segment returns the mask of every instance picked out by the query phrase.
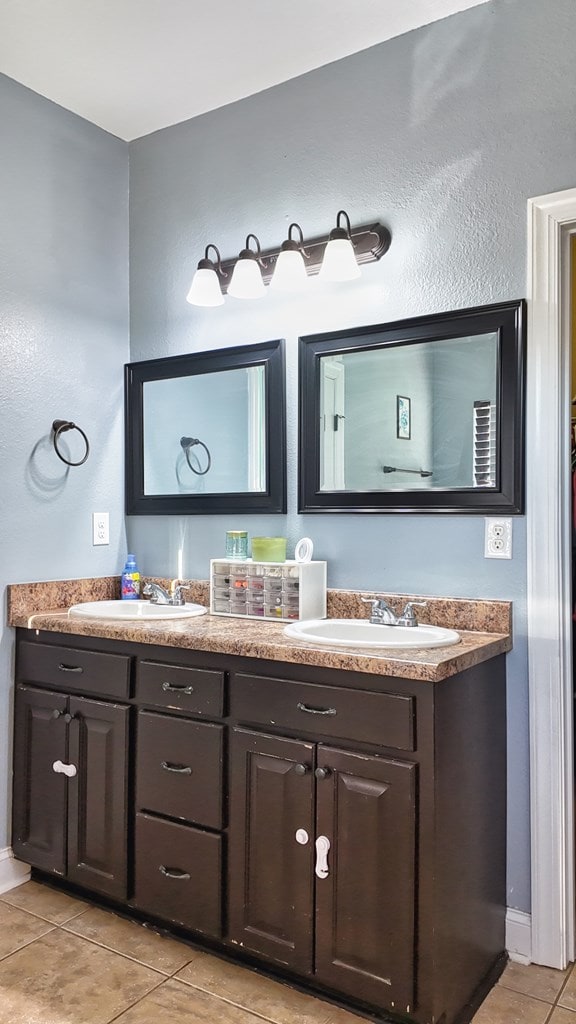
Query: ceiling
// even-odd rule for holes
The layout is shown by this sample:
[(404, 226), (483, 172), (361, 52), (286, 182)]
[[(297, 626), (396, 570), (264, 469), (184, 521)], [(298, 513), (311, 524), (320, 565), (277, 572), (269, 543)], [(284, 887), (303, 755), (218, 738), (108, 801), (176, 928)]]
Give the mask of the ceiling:
[(123, 139), (131, 140), (255, 93), (393, 37), (489, 0), (262, 0), (78, 0), (1, 0), (0, 31), (0, 72)]

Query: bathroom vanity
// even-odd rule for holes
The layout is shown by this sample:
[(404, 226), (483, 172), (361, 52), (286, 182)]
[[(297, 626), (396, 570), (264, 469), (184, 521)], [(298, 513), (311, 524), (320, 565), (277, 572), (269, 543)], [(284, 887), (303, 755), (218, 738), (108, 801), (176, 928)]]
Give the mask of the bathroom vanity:
[(29, 620), (13, 615), (17, 630), (13, 853), (34, 867), (163, 925), (184, 929), (191, 938), (382, 1019), (406, 1016), (420, 1024), (466, 1022), (504, 963), (506, 770), (505, 651), (511, 648), (509, 632), (464, 633), (461, 645), (432, 652), (380, 653), (312, 649), (284, 638), (281, 624), (229, 620), (208, 616), (180, 623), (106, 624), (43, 613)]

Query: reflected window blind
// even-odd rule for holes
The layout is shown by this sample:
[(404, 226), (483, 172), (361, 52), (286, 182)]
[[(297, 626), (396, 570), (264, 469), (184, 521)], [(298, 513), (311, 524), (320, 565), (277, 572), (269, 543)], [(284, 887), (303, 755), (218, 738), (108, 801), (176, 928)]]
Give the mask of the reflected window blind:
[(495, 404), (488, 400), (474, 401), (473, 432), (473, 463), (474, 487), (496, 487), (496, 411)]

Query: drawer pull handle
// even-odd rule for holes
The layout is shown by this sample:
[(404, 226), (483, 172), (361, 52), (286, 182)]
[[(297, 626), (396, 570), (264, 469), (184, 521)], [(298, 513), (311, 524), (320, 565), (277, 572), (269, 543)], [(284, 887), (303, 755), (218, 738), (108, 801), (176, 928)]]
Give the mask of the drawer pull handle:
[(188, 872), (182, 871), (178, 869), (170, 868), (160, 865), (159, 870), (165, 877), (177, 880), (189, 880), (191, 876)]
[(83, 671), (83, 668), (80, 666), (73, 666), (62, 663), (58, 665), (59, 670), (65, 672), (79, 673), (80, 675)]
[(318, 715), (337, 715), (337, 709), (333, 708), (317, 708), (311, 707), (307, 705), (302, 702), (297, 702), (297, 708), (298, 710), (306, 713)]
[(171, 772), (180, 774), (191, 775), (192, 773), (192, 768), (188, 766), (169, 763), (170, 762), (163, 761), (161, 764), (162, 769)]
[(63, 774), (70, 778), (76, 777), (77, 772), (77, 767), (73, 764), (65, 764), (60, 760), (56, 760), (52, 766), (54, 772), (59, 774)]
[(192, 695), (195, 689), (191, 686), (187, 686), (175, 685), (166, 681), (162, 683), (162, 690), (165, 692), (175, 692), (182, 693), (186, 695)]
[(317, 838), (315, 843), (316, 851), (316, 858), (315, 873), (318, 878), (323, 879), (329, 877), (328, 854), (330, 847), (330, 841), (327, 836), (322, 835)]

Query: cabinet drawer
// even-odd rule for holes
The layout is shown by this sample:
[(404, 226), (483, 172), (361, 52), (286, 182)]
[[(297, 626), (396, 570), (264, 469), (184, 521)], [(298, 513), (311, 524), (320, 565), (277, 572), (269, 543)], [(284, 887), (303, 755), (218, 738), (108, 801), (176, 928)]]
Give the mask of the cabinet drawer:
[(188, 711), (193, 714), (211, 717), (222, 717), (223, 710), (224, 673), (220, 671), (180, 666), (173, 664), (149, 661), (139, 661), (137, 668), (136, 696), (142, 702), (160, 707)]
[(223, 727), (142, 711), (138, 715), (136, 790), (138, 808), (218, 829), (222, 826)]
[(242, 674), (234, 676), (231, 688), (231, 715), (240, 722), (254, 723), (335, 738), (348, 739), (405, 750), (414, 750), (415, 702), (412, 696), (348, 689)]
[(127, 699), (129, 695), (130, 669), (130, 658), (126, 656), (78, 649), (71, 647), (36, 644), (23, 641), (18, 645), (17, 668), (17, 681), (55, 687), (69, 691)]
[(139, 908), (167, 921), (173, 922), (214, 937), (222, 935), (221, 902), (222, 837), (179, 824), (158, 820), (143, 814), (136, 814), (135, 894), (133, 903)]

